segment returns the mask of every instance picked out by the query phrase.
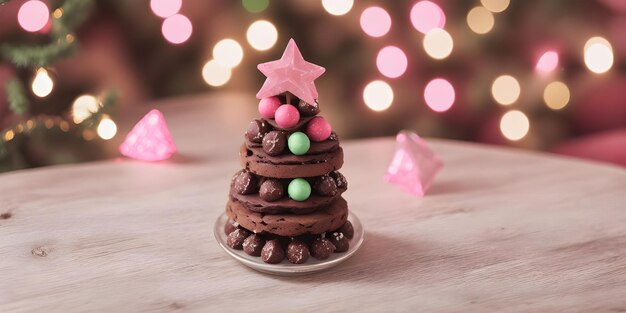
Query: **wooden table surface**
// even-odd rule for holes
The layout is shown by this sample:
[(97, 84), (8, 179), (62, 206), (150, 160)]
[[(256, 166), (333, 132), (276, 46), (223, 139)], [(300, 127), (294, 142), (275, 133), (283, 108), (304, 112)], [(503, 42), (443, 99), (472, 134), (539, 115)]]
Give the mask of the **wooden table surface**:
[[(237, 155), (242, 133), (254, 113), (253, 97), (193, 97), (160, 105), (181, 152), (175, 159), (157, 164), (121, 159), (0, 174), (0, 312), (247, 312), (334, 311), (369, 312), (395, 311), (480, 312), (622, 312), (626, 311), (626, 170), (613, 166), (517, 150), (438, 140), (429, 141), (446, 165), (425, 198), (412, 197), (381, 181), (395, 145), (391, 138), (342, 142), (346, 156), (343, 171), (351, 186), (345, 196), (364, 224), (367, 233), (363, 247), (352, 259), (326, 272), (300, 277), (277, 277), (258, 273), (231, 259), (217, 244), (212, 233), (213, 222), (223, 211), (231, 176), (239, 168)], [(126, 115), (126, 121), (136, 120), (148, 108)], [(123, 135), (133, 124), (126, 122), (119, 128)]]

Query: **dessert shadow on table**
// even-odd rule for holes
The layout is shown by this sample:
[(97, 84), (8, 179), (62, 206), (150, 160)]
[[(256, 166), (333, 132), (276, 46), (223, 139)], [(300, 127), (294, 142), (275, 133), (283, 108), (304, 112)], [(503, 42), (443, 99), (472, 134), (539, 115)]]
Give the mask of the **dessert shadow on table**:
[(462, 193), (467, 193), (476, 192), (487, 191), (493, 188), (493, 185), (489, 184), (482, 183), (474, 181), (449, 180), (437, 181), (437, 179), (429, 189), (428, 188), (427, 195), (432, 196), (448, 195)]
[[(323, 272), (314, 273), (291, 277), (268, 275), (265, 276), (273, 279), (298, 283), (322, 282), (353, 281), (365, 281), (374, 282), (387, 280), (389, 276), (404, 275), (407, 273), (407, 266), (400, 266), (400, 264), (406, 264), (415, 260), (415, 256), (424, 247), (411, 241), (398, 238), (379, 233), (371, 233), (366, 231), (364, 237), (364, 241), (360, 249), (349, 259), (343, 263), (333, 268)], [(349, 274), (342, 274), (347, 272), (349, 267)]]
[(166, 162), (170, 164), (183, 165), (191, 165), (211, 162), (212, 160), (211, 156), (207, 155), (196, 155), (184, 154), (179, 152), (175, 154), (169, 159)]

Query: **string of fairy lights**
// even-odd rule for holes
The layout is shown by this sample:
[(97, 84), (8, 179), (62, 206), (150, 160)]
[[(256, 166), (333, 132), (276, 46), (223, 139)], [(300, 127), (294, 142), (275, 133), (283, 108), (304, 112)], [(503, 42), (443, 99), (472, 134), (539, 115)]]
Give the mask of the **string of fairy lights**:
[[(409, 18), (415, 30), (422, 34), (422, 45), (426, 54), (436, 62), (445, 61), (454, 51), (454, 36), (446, 28), (446, 13), (437, 3), (430, 1), (417, 1), (411, 6)], [(376, 112), (388, 110), (394, 102), (394, 90), (391, 82), (403, 76), (407, 71), (409, 64), (407, 53), (397, 46), (389, 45), (381, 48), (376, 55), (374, 63), (378, 71), (383, 77), (366, 83), (362, 91), (363, 103), (370, 109)], [(528, 115), (521, 110), (514, 108), (524, 88), (515, 76), (509, 73), (503, 73), (492, 80), (490, 93), (494, 101), (503, 107), (504, 111), (500, 118), (499, 129), (503, 136), (510, 141), (522, 140), (529, 132), (531, 125)], [(539, 54), (534, 71), (537, 77), (547, 79), (543, 92), (543, 102), (550, 109), (557, 111), (566, 107), (570, 100), (570, 92), (566, 83), (552, 78), (559, 65), (559, 52), (555, 50), (546, 50)], [(232, 76), (231, 70), (240, 62), (243, 56), (243, 48), (239, 43), (231, 39), (224, 39), (216, 44), (213, 50), (213, 59), (207, 62), (202, 70), (202, 75), (207, 84), (216, 87), (226, 84)], [(467, 12), (466, 21), (467, 27), (478, 36), (487, 36), (496, 27), (497, 15), (504, 14), (510, 4), (510, 0), (479, 0), (477, 5)], [(433, 112), (442, 113), (452, 109), (456, 99), (455, 89), (452, 82), (444, 77), (435, 77), (426, 83), (423, 89), (423, 103)], [(602, 37), (591, 37), (583, 47), (584, 63), (591, 73), (600, 74), (607, 72), (613, 66), (613, 49), (608, 40)], [(390, 32), (393, 22), (389, 12), (380, 6), (370, 6), (361, 11), (359, 22), (362, 31), (368, 36), (374, 38), (384, 37)], [(247, 39), (252, 48), (262, 51), (271, 48), (276, 42), (278, 34), (276, 28), (270, 21), (260, 20), (255, 22), (248, 28)], [(354, 0), (321, 0), (321, 5), (326, 12), (334, 16), (344, 16), (353, 10)], [(269, 4), (269, 0), (257, 1), (243, 0), (242, 4), (249, 12), (256, 13), (265, 10)]]

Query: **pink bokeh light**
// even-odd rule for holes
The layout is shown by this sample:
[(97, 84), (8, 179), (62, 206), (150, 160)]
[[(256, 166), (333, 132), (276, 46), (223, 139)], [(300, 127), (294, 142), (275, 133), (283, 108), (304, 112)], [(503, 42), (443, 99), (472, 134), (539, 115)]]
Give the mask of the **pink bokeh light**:
[(190, 20), (186, 16), (179, 14), (171, 16), (164, 20), (162, 26), (162, 33), (165, 39), (169, 42), (173, 44), (181, 44), (187, 41), (190, 37), (193, 31), (193, 27)]
[(160, 17), (165, 18), (169, 17), (179, 12), (182, 6), (182, 0), (150, 0), (150, 7), (154, 14)]
[(153, 109), (138, 122), (128, 134), (124, 142), (120, 145), (119, 150), (121, 154), (130, 158), (146, 161), (159, 161), (167, 159), (173, 155), (177, 150), (162, 114), (159, 110)]
[(38, 31), (38, 33), (45, 34), (49, 34), (52, 29), (52, 21), (50, 18), (47, 23)]
[(407, 69), (408, 65), (408, 60), (406, 55), (400, 48), (393, 46), (387, 46), (380, 50), (377, 56), (376, 63), (378, 69), (381, 73), (383, 75), (390, 78), (395, 78), (399, 77), (405, 73)]
[(19, 25), (26, 31), (31, 32), (36, 32), (41, 30), (45, 27), (48, 22), (50, 18), (50, 14), (49, 9), (47, 5), (41, 1), (34, 0), (23, 3), (18, 12), (18, 16), (17, 16)]
[(379, 37), (383, 36), (389, 32), (392, 23), (391, 18), (387, 11), (382, 8), (378, 7), (369, 7), (362, 12), (360, 19), (360, 25), (363, 31), (368, 35), (372, 37)]
[(415, 4), (412, 8), (410, 12), (410, 18), (413, 25), (419, 32), (426, 34), (431, 30), (435, 28), (444, 28), (446, 21), (446, 17), (444, 11), (436, 4), (430, 1), (420, 1)]
[(559, 54), (555, 51), (551, 50), (544, 53), (540, 57), (537, 62), (536, 67), (537, 72), (543, 74), (547, 74), (555, 70), (559, 63)]
[(624, 13), (625, 11), (626, 13), (626, 1), (620, 0), (602, 0), (601, 2), (603, 3), (608, 7), (616, 11)]
[(424, 98), (429, 108), (436, 112), (445, 112), (451, 108), (455, 100), (455, 91), (451, 83), (443, 78), (437, 78), (430, 81), (425, 88), (424, 93)]

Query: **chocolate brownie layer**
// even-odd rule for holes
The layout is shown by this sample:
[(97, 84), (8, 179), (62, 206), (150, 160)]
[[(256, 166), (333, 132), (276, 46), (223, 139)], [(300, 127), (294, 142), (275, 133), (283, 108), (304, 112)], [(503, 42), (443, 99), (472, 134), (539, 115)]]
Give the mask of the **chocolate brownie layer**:
[(320, 176), (333, 171), (340, 169), (343, 164), (343, 151), (341, 146), (329, 151), (316, 154), (309, 154), (298, 156), (291, 154), (287, 154), (276, 156), (271, 156), (264, 152), (262, 148), (248, 147), (243, 143), (240, 152), (240, 162), (243, 167), (258, 175), (277, 178), (298, 178)]
[(334, 201), (331, 205), (324, 209), (319, 210), (313, 213), (304, 215), (284, 214), (268, 215), (251, 211), (240, 202), (235, 200), (229, 200), (226, 206), (226, 212), (229, 217), (243, 227), (254, 232), (261, 234), (272, 234), (282, 236), (297, 236), (307, 234), (319, 234), (332, 231), (338, 229), (347, 221), (348, 211), (347, 202), (341, 197)]
[[(339, 146), (339, 140), (329, 140), (331, 139), (320, 142), (310, 142), (310, 147), (307, 154), (312, 155), (319, 154), (336, 150)], [(246, 147), (251, 149), (256, 148), (262, 149), (262, 144), (253, 142), (246, 139), (245, 142)], [(284, 153), (289, 154), (294, 155), (290, 153)]]
[(336, 198), (340, 197), (340, 193), (334, 196), (323, 197), (325, 196), (312, 195), (305, 201), (295, 201), (286, 197), (273, 202), (266, 201), (260, 198), (258, 194), (241, 195), (231, 190), (231, 199), (238, 201), (251, 211), (268, 214), (290, 213), (299, 214), (309, 214), (328, 205), (333, 202)]
[[(320, 177), (313, 179), (309, 179), (314, 191), (306, 201), (296, 201), (291, 199), (286, 195), (277, 200), (271, 201), (267, 201), (262, 198), (259, 193), (249, 193), (243, 194), (237, 191), (236, 183), (231, 183), (230, 194), (231, 199), (239, 201), (251, 211), (268, 214), (290, 213), (299, 214), (307, 214), (327, 206), (347, 190), (346, 184), (338, 184), (341, 186), (335, 188), (335, 194), (326, 196), (317, 193), (314, 182)], [(273, 180), (285, 186), (289, 183), (287, 178), (282, 180)], [(264, 178), (259, 176), (254, 180), (263, 180)], [(329, 175), (325, 177), (332, 179)]]

